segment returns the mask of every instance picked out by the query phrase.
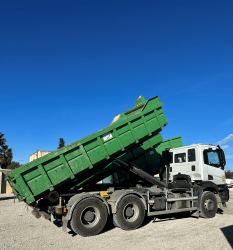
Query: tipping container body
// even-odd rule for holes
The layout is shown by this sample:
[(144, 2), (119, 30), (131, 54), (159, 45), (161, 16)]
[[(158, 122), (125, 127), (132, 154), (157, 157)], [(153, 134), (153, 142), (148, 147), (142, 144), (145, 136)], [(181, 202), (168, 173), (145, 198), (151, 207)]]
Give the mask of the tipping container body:
[(129, 150), (136, 145), (145, 141), (159, 133), (167, 123), (165, 116), (162, 109), (163, 103), (160, 101), (158, 96), (147, 101), (142, 97), (135, 101), (135, 107), (114, 117), (112, 123), (107, 127), (95, 133), (81, 139), (62, 148), (18, 168), (11, 172), (7, 178), (11, 186), (14, 193), (19, 200), (23, 200), (29, 204), (41, 198), (51, 191), (71, 183), (78, 184), (80, 178), (84, 173), (89, 180), (89, 170), (93, 170), (98, 174), (98, 168), (102, 167), (108, 164), (116, 157)]

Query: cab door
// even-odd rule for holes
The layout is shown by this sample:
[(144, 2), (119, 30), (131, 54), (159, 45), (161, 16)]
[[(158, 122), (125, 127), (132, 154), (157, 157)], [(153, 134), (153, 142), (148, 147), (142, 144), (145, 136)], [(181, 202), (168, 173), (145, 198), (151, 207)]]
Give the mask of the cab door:
[(198, 152), (199, 154), (198, 147), (192, 146), (194, 147), (191, 147), (187, 148), (187, 161), (186, 165), (187, 173), (191, 178), (193, 182), (194, 181), (201, 180), (201, 177), (199, 163), (199, 159)]
[(173, 181), (173, 176), (179, 173), (180, 172), (182, 174), (186, 174), (186, 149), (184, 148), (180, 148), (182, 149), (173, 149), (170, 151), (172, 158), (171, 156), (170, 171), (170, 176), (169, 180), (172, 181)]
[(203, 150), (203, 154), (204, 168), (208, 169), (207, 170), (207, 175), (205, 178), (205, 180), (209, 180), (214, 182), (217, 184), (223, 184), (223, 176), (225, 176), (224, 170), (221, 169), (221, 165), (218, 153), (219, 152), (215, 150), (205, 149)]
[(174, 150), (173, 153), (173, 157), (172, 162), (170, 165), (172, 171), (171, 172), (171, 176), (170, 180), (174, 179), (173, 178), (173, 175), (175, 175), (179, 173), (188, 175), (191, 177), (192, 181), (201, 180), (201, 175), (200, 173), (198, 149), (195, 145), (190, 147), (186, 147), (178, 150)]

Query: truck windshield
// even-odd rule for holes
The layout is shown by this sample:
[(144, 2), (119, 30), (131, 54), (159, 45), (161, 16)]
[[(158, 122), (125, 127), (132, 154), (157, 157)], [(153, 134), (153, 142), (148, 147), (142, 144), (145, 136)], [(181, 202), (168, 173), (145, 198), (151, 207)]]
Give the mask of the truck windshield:
[(219, 167), (221, 165), (220, 162), (218, 151), (214, 151), (210, 150), (211, 151), (207, 150), (204, 150), (204, 163), (208, 165), (214, 166), (215, 167)]
[(217, 152), (207, 152), (208, 160), (209, 163), (212, 164), (220, 164), (220, 163), (219, 159), (218, 154)]

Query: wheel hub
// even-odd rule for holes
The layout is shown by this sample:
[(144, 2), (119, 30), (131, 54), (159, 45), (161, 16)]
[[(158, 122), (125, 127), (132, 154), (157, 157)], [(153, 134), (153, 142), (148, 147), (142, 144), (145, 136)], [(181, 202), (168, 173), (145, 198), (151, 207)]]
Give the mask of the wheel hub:
[(125, 211), (125, 215), (128, 217), (131, 217), (132, 216), (134, 212), (132, 208), (131, 207), (127, 207)]
[(88, 211), (84, 214), (84, 218), (87, 222), (91, 222), (94, 218), (95, 215), (94, 214), (92, 211)]
[(126, 221), (127, 220), (129, 222), (133, 222), (138, 218), (139, 214), (139, 208), (137, 204), (135, 203), (129, 203), (124, 207), (123, 211), (123, 215)]
[(207, 199), (205, 202), (205, 209), (209, 212), (213, 211), (214, 207), (214, 203), (211, 199)]
[(82, 212), (80, 216), (80, 220), (83, 226), (87, 227), (85, 228), (89, 228), (93, 227), (98, 224), (101, 218), (99, 209), (95, 206), (88, 206), (90, 207), (86, 207)]

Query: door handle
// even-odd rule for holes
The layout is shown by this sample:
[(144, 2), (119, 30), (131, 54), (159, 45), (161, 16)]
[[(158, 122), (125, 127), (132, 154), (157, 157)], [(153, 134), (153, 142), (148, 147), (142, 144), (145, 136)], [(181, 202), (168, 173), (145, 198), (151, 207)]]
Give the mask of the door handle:
[(195, 171), (195, 165), (192, 165), (191, 167), (192, 171)]

